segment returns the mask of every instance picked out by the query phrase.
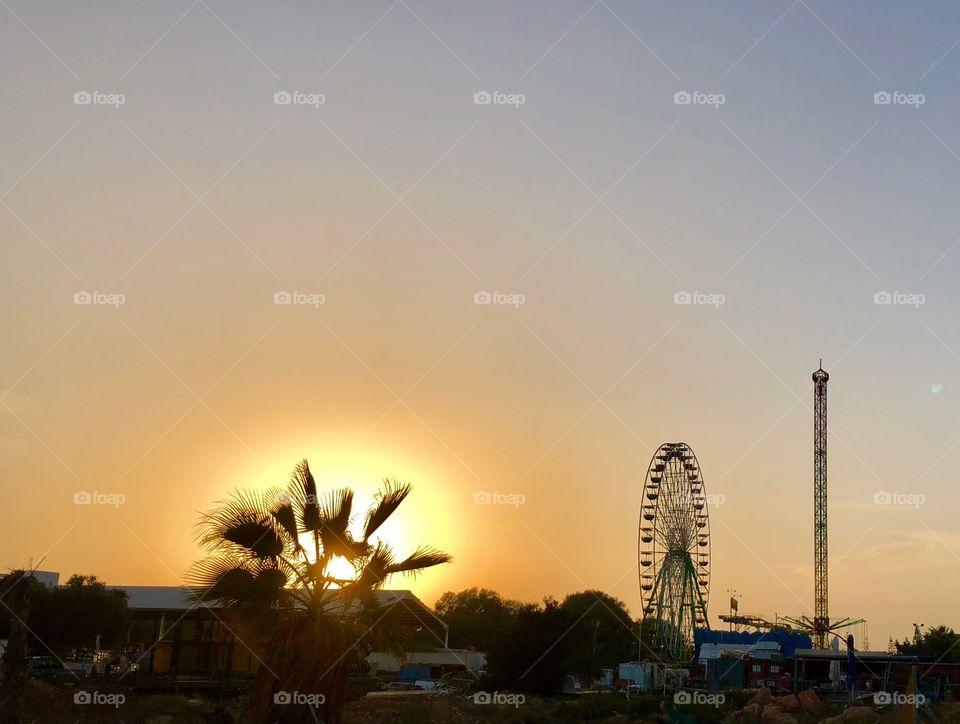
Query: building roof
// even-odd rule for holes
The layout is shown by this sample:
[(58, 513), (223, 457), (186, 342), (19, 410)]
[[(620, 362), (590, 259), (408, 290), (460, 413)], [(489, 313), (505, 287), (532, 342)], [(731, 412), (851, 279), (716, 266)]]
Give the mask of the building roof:
[(128, 598), (128, 604), (131, 609), (152, 610), (186, 610), (196, 606), (189, 598), (193, 590), (187, 587), (171, 586), (109, 586), (110, 588), (126, 591)]
[[(124, 591), (128, 594), (128, 604), (131, 609), (148, 610), (183, 611), (197, 607), (191, 599), (192, 589), (182, 586), (109, 586)], [(444, 626), (436, 614), (409, 590), (382, 590), (375, 593), (378, 605), (392, 609), (400, 622), (415, 626), (431, 627), (437, 625)], [(207, 607), (213, 607), (206, 604), (202, 604)]]
[(31, 575), (39, 582), (45, 586), (50, 587), (57, 587), (59, 584), (60, 572), (34, 570)]

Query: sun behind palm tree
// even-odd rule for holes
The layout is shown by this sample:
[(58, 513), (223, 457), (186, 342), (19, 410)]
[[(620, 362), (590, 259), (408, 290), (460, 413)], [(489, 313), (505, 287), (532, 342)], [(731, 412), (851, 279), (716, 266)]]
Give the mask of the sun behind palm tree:
[[(313, 721), (315, 713), (325, 722), (337, 722), (344, 702), (348, 674), (376, 644), (393, 638), (385, 626), (385, 611), (377, 604), (376, 593), (394, 573), (416, 574), (424, 569), (452, 560), (448, 554), (424, 546), (398, 561), (389, 545), (371, 539), (411, 492), (411, 485), (387, 479), (366, 513), (362, 535), (356, 539), (351, 532), (354, 493), (346, 488), (331, 491), (320, 497), (306, 459), (295, 468), (288, 487), (257, 491), (237, 490), (200, 519), (197, 528), (199, 542), (211, 555), (195, 563), (187, 576), (198, 600), (238, 613), (249, 635), (258, 643), (259, 667), (247, 711), (249, 721)], [(316, 713), (308, 710), (307, 706), (283, 705), (284, 691), (324, 697)], [(354, 574), (351, 578), (335, 577), (330, 564), (339, 556), (352, 563)]]

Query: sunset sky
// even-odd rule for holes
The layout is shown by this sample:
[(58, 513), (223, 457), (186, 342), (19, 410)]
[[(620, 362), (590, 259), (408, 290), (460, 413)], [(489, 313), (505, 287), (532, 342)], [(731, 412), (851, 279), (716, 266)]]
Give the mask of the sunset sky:
[[(949, 2), (702, 2), (597, 0), (318, 3), (185, 0), (157, 3), (4, 0), (0, 5), (0, 323), (5, 343), (0, 354), (0, 564), (89, 573), (115, 584), (176, 585), (199, 552), (192, 537), (197, 515), (234, 488), (283, 484), (299, 458), (308, 458), (322, 486), (354, 486), (364, 502), (386, 475), (414, 482), (414, 494), (384, 532), (401, 553), (427, 542), (456, 557), (414, 581), (394, 580), (432, 603), (441, 592), (482, 585), (523, 601), (595, 587), (617, 596), (638, 616), (637, 527), (644, 473), (653, 450), (664, 441), (685, 440), (696, 451), (711, 495), (711, 622), (726, 611), (729, 588), (742, 594), (741, 612), (813, 615), (812, 373), (821, 358), (830, 375), (830, 615), (867, 618), (872, 649), (910, 633), (912, 622), (960, 626), (954, 604), (960, 592), (957, 468), (960, 464), (960, 286), (960, 127), (960, 5)], [(74, 504), (80, 491), (99, 493), (92, 505)]]

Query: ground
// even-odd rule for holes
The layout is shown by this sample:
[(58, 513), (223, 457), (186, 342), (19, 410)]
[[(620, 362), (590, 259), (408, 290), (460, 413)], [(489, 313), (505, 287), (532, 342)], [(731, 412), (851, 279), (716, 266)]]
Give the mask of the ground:
[[(896, 712), (875, 709), (871, 706), (850, 708), (825, 705), (814, 713), (797, 706), (797, 700), (772, 699), (749, 692), (732, 693), (723, 707), (703, 706), (673, 707), (671, 701), (657, 696), (635, 697), (629, 702), (619, 696), (589, 696), (577, 701), (546, 701), (529, 697), (521, 707), (475, 704), (471, 699), (450, 695), (421, 695), (361, 699), (348, 703), (342, 724), (539, 724), (631, 724), (635, 723), (692, 724), (699, 722), (719, 722), (805, 724), (827, 721), (844, 724), (862, 721), (884, 724), (898, 721)], [(241, 699), (216, 702), (173, 695), (143, 696), (128, 694), (119, 706), (74, 703), (75, 691), (32, 681), (28, 692), (25, 722), (40, 724), (187, 724), (234, 724), (242, 704)], [(936, 721), (945, 724), (960, 724), (960, 703), (943, 703), (934, 708), (934, 717), (924, 716), (920, 721)]]

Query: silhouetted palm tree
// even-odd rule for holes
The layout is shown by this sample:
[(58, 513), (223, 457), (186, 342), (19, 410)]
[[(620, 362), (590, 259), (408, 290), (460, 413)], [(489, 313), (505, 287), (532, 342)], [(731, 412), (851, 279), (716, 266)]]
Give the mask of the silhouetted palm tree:
[[(399, 561), (387, 544), (370, 540), (412, 491), (410, 485), (387, 479), (366, 514), (361, 537), (355, 538), (351, 532), (354, 492), (343, 487), (320, 496), (306, 459), (297, 466), (286, 489), (275, 488), (265, 491), (236, 491), (198, 522), (198, 541), (211, 555), (193, 565), (188, 581), (198, 588), (197, 599), (241, 613), (255, 639), (264, 644), (258, 655), (260, 663), (247, 711), (250, 721), (338, 721), (344, 702), (348, 675), (383, 635), (384, 610), (379, 608), (375, 595), (390, 575), (398, 573), (414, 574), (452, 559), (448, 554), (424, 546)], [(283, 692), (325, 696), (324, 704), (315, 713), (300, 705), (282, 705)], [(355, 575), (347, 580), (330, 574), (330, 563), (339, 555), (352, 563)]]

